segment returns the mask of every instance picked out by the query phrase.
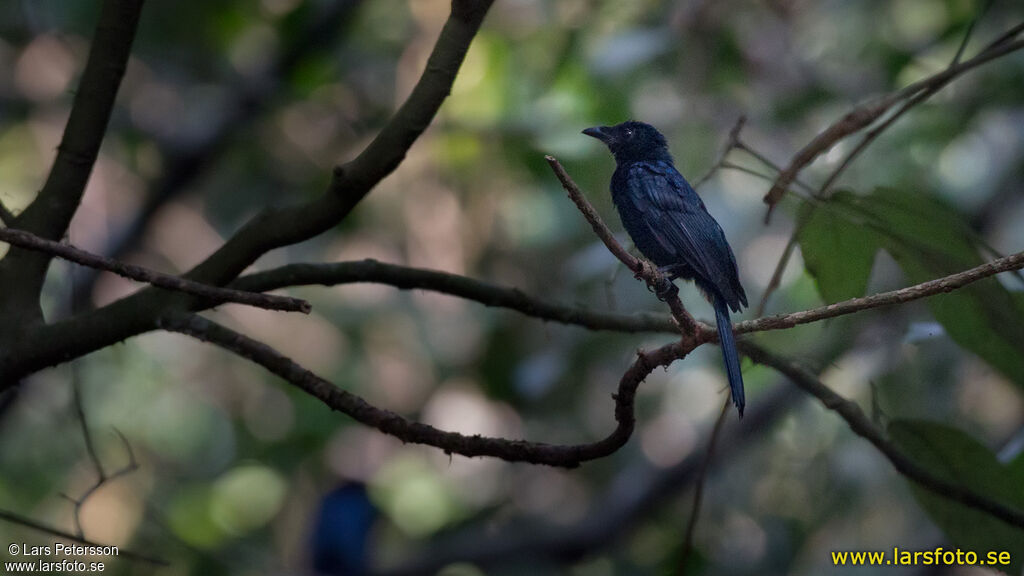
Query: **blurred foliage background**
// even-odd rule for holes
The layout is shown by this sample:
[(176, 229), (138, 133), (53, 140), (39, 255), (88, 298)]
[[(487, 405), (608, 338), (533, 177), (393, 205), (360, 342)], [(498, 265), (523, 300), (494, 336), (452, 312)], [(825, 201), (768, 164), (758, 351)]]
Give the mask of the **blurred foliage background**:
[[(813, 1), (497, 0), (435, 122), (398, 169), (338, 228), (318, 239), (264, 256), (257, 269), (293, 262), (370, 258), (478, 277), (563, 303), (628, 312), (665, 310), (598, 242), (544, 163), (544, 154), (557, 155), (615, 231), (621, 230), (607, 191), (613, 159), (579, 130), (635, 117), (665, 131), (680, 170), (694, 182), (713, 165), (737, 116), (748, 115), (743, 140), (779, 164), (856, 103), (937, 72), (949, 63), (984, 2), (967, 0)], [(674, 465), (702, 452), (727, 390), (718, 349), (707, 347), (649, 378), (640, 388), (637, 435), (614, 456), (570, 471), (460, 457), (402, 443), (351, 422), (244, 361), (179, 336), (152, 333), (37, 375), (4, 400), (0, 420), (0, 506), (71, 531), (72, 507), (61, 494), (79, 495), (95, 481), (68, 383), (77, 379), (100, 458), (110, 470), (129, 461), (116, 429), (130, 442), (141, 467), (97, 491), (81, 510), (85, 536), (167, 559), (159, 574), (308, 574), (311, 536), (320, 499), (344, 481), (364, 481), (378, 515), (368, 539), (373, 566), (394, 567), (449, 550), (471, 554), (488, 541), (584, 531)], [(334, 164), (357, 154), (409, 92), (448, 12), (446, 0), (358, 1), (326, 26), (321, 15), (340, 0), (217, 0), (205, 2), (148, 2), (109, 133), (69, 239), (82, 248), (109, 253), (163, 181), (191, 172), (160, 201), (138, 242), (122, 253), (126, 260), (179, 272), (197, 263), (258, 210), (322, 194)], [(212, 316), (267, 343), (369, 402), (450, 430), (555, 442), (581, 442), (601, 437), (614, 426), (610, 394), (637, 348), (666, 343), (672, 336), (600, 333), (543, 322), (453, 298), (374, 285), (293, 289), (315, 305), (310, 317), (222, 305)], [(843, 215), (867, 205), (879, 226), (940, 250), (919, 258), (909, 246), (870, 238), (838, 250), (806, 236), (808, 259), (836, 269), (832, 280), (811, 277), (798, 250), (766, 312), (793, 311), (942, 276), (1024, 247), (1024, 54), (1014, 53), (968, 73), (899, 120), (844, 174), (835, 210), (810, 227), (825, 236), (865, 229)], [(950, 520), (942, 505), (916, 495), (887, 462), (834, 415), (803, 396), (792, 396), (765, 433), (716, 454), (696, 535), (692, 574), (833, 573), (829, 550), (928, 549), (974, 536), (1013, 550), (1016, 574), (1024, 560), (1023, 538), (983, 519)], [(924, 454), (929, 440), (986, 455), (991, 481), (1024, 499), (1024, 462), (1019, 455), (1024, 413), (1020, 279), (1010, 276), (943, 307), (922, 301), (753, 337), (760, 343), (821, 368), (825, 383), (885, 421), (904, 421), (889, 433), (912, 453)], [(8, 0), (0, 4), (0, 199), (16, 212), (30, 203), (52, 162), (98, 13), (98, 1)], [(528, 551), (484, 565), (454, 561), (443, 574), (658, 574), (676, 562), (694, 488), (684, 483), (593, 548), (548, 555)], [(759, 301), (800, 214), (800, 201), (791, 194), (768, 226), (762, 224), (768, 182), (736, 170), (721, 170), (699, 190), (736, 251), (747, 294)], [(996, 0), (975, 26), (966, 57), (1024, 18), (1024, 4)], [(48, 318), (67, 316), (79, 274), (57, 261), (46, 291)], [(770, 371), (745, 363), (749, 408), (788, 383)], [(138, 288), (104, 274), (84, 304), (98, 307)], [(800, 176), (819, 185), (855, 140), (841, 143)], [(4, 542), (52, 540), (17, 525), (0, 524)], [(682, 299), (698, 317), (710, 318), (711, 309), (689, 285)], [(114, 559), (113, 573), (151, 573), (153, 566)], [(981, 568), (917, 569), (920, 574), (972, 574)], [(770, 173), (746, 154), (733, 151), (731, 162)], [(955, 427), (930, 430), (920, 419)], [(744, 426), (730, 414), (726, 429)]]

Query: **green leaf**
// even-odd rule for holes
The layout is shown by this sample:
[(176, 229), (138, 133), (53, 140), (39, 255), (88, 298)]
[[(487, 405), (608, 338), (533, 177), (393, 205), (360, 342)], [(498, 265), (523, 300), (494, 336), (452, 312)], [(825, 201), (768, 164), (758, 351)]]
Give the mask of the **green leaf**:
[[(862, 197), (847, 193), (837, 195), (814, 212), (832, 213), (832, 220), (815, 224), (818, 236), (823, 235), (822, 229), (829, 228), (831, 235), (844, 236), (843, 240), (829, 249), (821, 239), (809, 244), (820, 252), (808, 260), (806, 248), (801, 244), (810, 271), (814, 265), (836, 268), (821, 277), (849, 274), (846, 286), (860, 285), (864, 272), (860, 266), (846, 270), (840, 262), (849, 258), (863, 260), (864, 248), (850, 250), (859, 241), (873, 246), (880, 246), (895, 258), (910, 282), (914, 284), (950, 275), (980, 265), (985, 261), (979, 255), (977, 235), (955, 210), (934, 198), (915, 192), (880, 187), (867, 196)], [(988, 278), (949, 293), (930, 297), (925, 301), (935, 318), (954, 342), (979, 356), (1020, 386), (1024, 388), (1024, 302), (1005, 289), (995, 278)], [(842, 280), (825, 280), (835, 285), (842, 285)], [(827, 250), (835, 250), (829, 259)], [(818, 260), (834, 260), (822, 264)]]
[[(888, 427), (889, 437), (908, 457), (937, 477), (957, 484), (1010, 506), (1024, 509), (1024, 486), (1011, 472), (1010, 468), (1000, 463), (989, 449), (961, 430), (938, 423), (918, 420), (894, 420)], [(1010, 552), (1011, 564), (1007, 566), (988, 566), (1010, 574), (1019, 575), (1024, 564), (1024, 530), (1013, 527), (985, 513), (948, 499), (910, 481), (910, 486), (917, 501), (956, 546), (965, 551), (973, 551), (983, 560), (988, 552)]]
[[(864, 295), (878, 245), (877, 234), (870, 229), (856, 224), (837, 210), (823, 209), (805, 202), (800, 211), (797, 237), (806, 268), (815, 280), (820, 294), (826, 303), (832, 303)], [(852, 194), (844, 191), (836, 194), (833, 198), (840, 205), (851, 202)]]

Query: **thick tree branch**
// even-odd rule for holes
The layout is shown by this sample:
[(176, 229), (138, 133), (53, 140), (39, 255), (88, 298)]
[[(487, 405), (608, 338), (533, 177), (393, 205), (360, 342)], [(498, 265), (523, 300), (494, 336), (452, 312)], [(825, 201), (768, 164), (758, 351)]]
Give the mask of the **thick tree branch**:
[[(99, 152), (131, 50), (143, 4), (143, 0), (104, 0), (101, 12), (87, 61), (54, 163), (46, 182), (36, 198), (15, 220), (17, 227), (47, 239), (58, 240), (64, 235), (77, 209)], [(52, 254), (12, 250), (0, 264), (0, 283), (8, 292), (0, 303), (0, 312), (9, 312), (12, 317), (31, 315), (35, 321), (40, 319), (38, 299)]]
[(627, 442), (635, 427), (634, 403), (637, 387), (655, 368), (665, 366), (687, 354), (679, 343), (671, 343), (648, 353), (638, 352), (636, 360), (623, 375), (614, 398), (616, 427), (606, 438), (592, 443), (572, 445), (558, 445), (463, 434), (441, 430), (425, 424), (408, 420), (398, 414), (379, 408), (323, 379), (266, 345), (197, 315), (178, 313), (161, 319), (158, 326), (169, 331), (178, 332), (215, 345), (254, 362), (318, 399), (330, 408), (344, 413), (359, 422), (396, 437), (404, 442), (434, 446), (450, 454), (458, 454), (469, 457), (490, 456), (513, 462), (523, 462), (570, 468), (615, 452)]
[[(268, 211), (252, 219), (219, 249), (184, 277), (204, 284), (223, 285), (232, 280), (260, 256), (270, 250), (306, 240), (330, 229), (343, 219), (374, 186), (394, 169), (420, 134), (426, 129), (448, 94), (468, 48), (493, 0), (453, 0), (451, 14), (440, 35), (421, 78), (409, 97), (369, 146), (355, 160), (336, 169), (327, 193), (315, 200), (295, 207)], [(36, 327), (18, 339), (19, 351), (6, 358), (0, 356), (0, 387), (13, 384), (26, 374), (89, 353), (130, 337), (156, 328), (157, 319), (169, 311), (195, 307), (194, 301), (145, 289), (97, 310), (85, 312), (53, 325)]]
[(4, 228), (0, 230), (0, 241), (29, 250), (59, 257), (88, 267), (111, 272), (120, 276), (168, 290), (185, 293), (219, 302), (234, 302), (272, 310), (295, 311), (307, 313), (311, 310), (309, 303), (300, 299), (282, 296), (269, 295), (207, 285), (179, 277), (158, 272), (139, 266), (125, 263), (84, 251), (71, 245), (44, 239), (22, 230)]
[[(362, 0), (334, 0), (320, 10), (313, 6), (301, 32), (283, 35), (289, 42), (282, 49), (280, 54), (269, 66), (266, 74), (252, 82), (240, 82), (230, 85), (223, 112), (213, 119), (216, 124), (205, 138), (185, 149), (162, 146), (160, 153), (163, 167), (161, 176), (151, 184), (144, 204), (133, 220), (122, 229), (112, 233), (102, 254), (119, 259), (138, 244), (153, 218), (171, 200), (184, 191), (222, 157), (234, 141), (238, 131), (265, 112), (279, 92), (285, 77), (311, 52), (327, 49), (335, 44), (338, 33), (347, 28)], [(83, 281), (76, 291), (75, 300), (80, 304), (93, 290), (98, 273), (84, 275)]]
[(426, 129), (447, 97), (470, 44), (493, 0), (453, 0), (450, 16), (443, 28), (420, 78), (409, 97), (370, 144), (353, 160), (336, 168), (327, 193), (317, 200), (298, 207), (265, 213), (249, 222), (223, 246), (189, 273), (188, 277), (212, 284), (226, 283), (234, 278), (261, 255), (270, 250), (303, 241), (327, 231), (339, 222), (385, 177), (397, 168), (411, 146)]
[(811, 372), (797, 363), (777, 356), (747, 341), (737, 343), (742, 353), (756, 362), (770, 367), (784, 374), (800, 387), (820, 400), (827, 409), (835, 412), (846, 421), (852, 431), (867, 440), (886, 457), (899, 473), (923, 487), (941, 496), (986, 513), (1014, 526), (1024, 527), (1024, 511), (1013, 508), (956, 484), (935, 476), (908, 457), (886, 438), (884, 432), (877, 428), (856, 404), (838, 395), (825, 385)]
[[(679, 333), (669, 318), (653, 314), (631, 315), (599, 312), (551, 303), (527, 295), (517, 289), (503, 287), (448, 273), (410, 268), (367, 260), (329, 264), (295, 264), (242, 277), (231, 286), (248, 290), (272, 290), (290, 286), (314, 284), (331, 286), (340, 284), (366, 282), (381, 283), (407, 289), (424, 289), (458, 296), (487, 305), (512, 309), (532, 317), (599, 330), (626, 332), (650, 332)], [(903, 303), (954, 290), (999, 273), (1024, 268), (1024, 251), (959, 273), (897, 290), (844, 301), (808, 310), (750, 320), (733, 324), (734, 332), (738, 334), (783, 329), (879, 307)], [(47, 356), (39, 356), (41, 343), (60, 337), (62, 328), (69, 320), (42, 328), (13, 353), (22, 362), (54, 362)], [(710, 325), (695, 321), (699, 341), (717, 341), (717, 332)], [(149, 325), (141, 311), (134, 319), (141, 318), (137, 334), (157, 328), (156, 324)], [(199, 310), (213, 305), (209, 301), (197, 303), (193, 308)], [(14, 383), (4, 380), (0, 369), (0, 389)]]

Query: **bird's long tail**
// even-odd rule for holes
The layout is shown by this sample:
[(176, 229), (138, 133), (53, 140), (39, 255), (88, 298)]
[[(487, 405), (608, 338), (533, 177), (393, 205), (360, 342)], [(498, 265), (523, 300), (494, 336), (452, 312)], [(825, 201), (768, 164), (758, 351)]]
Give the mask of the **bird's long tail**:
[(716, 322), (725, 365), (727, 373), (733, 401), (738, 410), (740, 417), (742, 417), (745, 404), (745, 395), (740, 363), (733, 334), (728, 305), (724, 298), (716, 294), (713, 303), (716, 314)]

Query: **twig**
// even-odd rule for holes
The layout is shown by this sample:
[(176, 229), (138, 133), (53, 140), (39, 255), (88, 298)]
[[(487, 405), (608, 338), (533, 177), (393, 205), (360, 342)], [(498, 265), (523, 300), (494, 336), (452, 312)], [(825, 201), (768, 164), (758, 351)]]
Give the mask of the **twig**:
[(739, 145), (739, 135), (747, 120), (746, 115), (740, 115), (730, 131), (725, 145), (719, 155), (717, 159), (705, 174), (694, 185), (694, 189), (698, 189), (703, 184), (711, 178), (724, 164), (728, 155)]
[[(101, 544), (61, 530), (47, 526), (33, 519), (5, 510), (0, 510), (0, 520), (1, 520), (66, 540), (89, 546), (108, 547), (112, 545)], [(160, 558), (124, 549), (118, 546), (117, 557), (131, 560), (144, 562), (159, 566), (170, 566), (168, 562)]]
[(9, 227), (13, 225), (16, 217), (7, 207), (3, 202), (0, 202), (0, 222)]
[[(699, 344), (702, 333), (699, 324), (685, 308), (678, 297), (678, 292), (669, 280), (653, 264), (633, 256), (621, 246), (576, 184), (557, 160), (551, 156), (544, 157), (571, 199), (591, 225), (595, 233), (603, 242), (612, 254), (617, 258), (639, 278), (644, 279), (649, 288), (659, 294), (669, 307), (674, 319), (678, 324), (683, 337), (688, 340), (687, 344), (691, 349)], [(672, 289), (665, 291), (666, 285)]]
[(688, 352), (678, 342), (670, 343), (651, 352), (638, 352), (636, 359), (621, 377), (614, 399), (616, 428), (604, 439), (588, 444), (558, 445), (464, 434), (441, 430), (425, 424), (408, 420), (395, 413), (373, 406), (360, 397), (344, 390), (323, 379), (266, 345), (202, 317), (192, 314), (175, 314), (161, 319), (159, 323), (163, 329), (184, 334), (215, 345), (258, 364), (319, 400), (332, 409), (340, 411), (361, 423), (398, 438), (404, 442), (434, 446), (449, 454), (458, 454), (469, 457), (490, 456), (513, 462), (523, 462), (570, 468), (615, 452), (628, 441), (635, 427), (634, 402), (638, 386), (653, 370), (684, 357)]
[[(773, 169), (777, 175), (783, 171), (782, 167), (741, 139), (737, 142), (736, 149), (743, 151), (767, 167)], [(814, 190), (810, 185), (795, 177), (792, 181), (809, 194), (813, 194)]]
[(819, 197), (824, 197), (839, 177), (856, 158), (884, 131), (908, 111), (940, 90), (945, 84), (940, 84), (928, 88), (920, 92), (906, 102), (883, 122), (868, 132), (828, 177), (817, 193)]
[(104, 470), (96, 452), (92, 436), (89, 429), (82, 402), (80, 380), (74, 379), (72, 388), (73, 394), (73, 401), (76, 413), (81, 429), (87, 452), (97, 471), (98, 478), (100, 482), (104, 481), (106, 477)]
[(841, 416), (854, 433), (867, 440), (886, 457), (900, 474), (938, 495), (991, 515), (1013, 526), (1024, 527), (1024, 512), (1005, 505), (953, 482), (935, 476), (896, 448), (862, 411), (857, 404), (838, 395), (818, 380), (815, 375), (797, 363), (777, 356), (747, 341), (739, 341), (738, 348), (756, 363), (768, 366), (784, 374), (800, 387), (820, 400), (825, 407)]
[(61, 495), (73, 504), (73, 517), (76, 533), (79, 538), (84, 538), (84, 532), (81, 520), (81, 510), (89, 498), (104, 485), (138, 469), (138, 464), (131, 446), (126, 437), (115, 429), (116, 433), (124, 444), (129, 460), (127, 465), (110, 474), (106, 473), (96, 450), (92, 435), (87, 421), (82, 398), (80, 380), (76, 373), (72, 379), (73, 402), (76, 415), (80, 425), (87, 453), (97, 472), (97, 480), (77, 498), (65, 494)]
[(942, 71), (881, 98), (871, 103), (859, 105), (824, 130), (796, 153), (786, 168), (780, 173), (772, 187), (763, 199), (769, 206), (765, 219), (768, 223), (773, 210), (789, 185), (801, 170), (840, 140), (870, 125), (894, 105), (923, 91), (929, 91), (933, 93), (967, 71), (1002, 56), (1024, 47), (1024, 39), (1012, 42), (994, 43), (970, 60), (955, 63)]
[(782, 254), (776, 264), (769, 282), (764, 291), (755, 312), (755, 316), (759, 317), (763, 316), (766, 310), (769, 299), (774, 292), (781, 285), (781, 281), (790, 259), (797, 243), (798, 236), (803, 225), (798, 222), (789, 238)]
[(296, 311), (307, 313), (311, 310), (310, 304), (304, 300), (288, 297), (261, 294), (207, 285), (184, 278), (154, 271), (143, 267), (125, 263), (87, 252), (70, 245), (41, 238), (23, 230), (4, 228), (0, 230), (0, 241), (29, 250), (47, 253), (89, 267), (108, 271), (127, 278), (169, 290), (186, 293), (219, 302), (234, 302), (271, 310)]
[(704, 457), (701, 462), (696, 484), (691, 509), (684, 536), (677, 572), (681, 576), (686, 574), (686, 565), (692, 549), (694, 534), (701, 507), (704, 486), (711, 468), (712, 457), (730, 405), (730, 399), (727, 398), (713, 428)]
[(114, 430), (124, 445), (130, 461), (123, 467), (109, 474), (104, 473), (101, 463), (92, 447), (91, 436), (88, 435), (88, 429), (83, 418), (82, 423), (83, 431), (86, 435), (87, 445), (89, 450), (90, 458), (94, 463), (99, 473), (98, 480), (76, 498), (66, 494), (61, 495), (73, 504), (73, 517), (77, 535), (84, 538), (84, 533), (81, 521), (81, 510), (89, 498), (104, 485), (129, 474), (137, 470), (139, 466), (132, 448), (126, 437), (118, 430)]
[(958, 64), (961, 60), (967, 46), (971, 38), (974, 29), (977, 23), (988, 11), (994, 2), (994, 0), (988, 0), (975, 17), (970, 22), (965, 32), (962, 40), (950, 65), (952, 66)]

